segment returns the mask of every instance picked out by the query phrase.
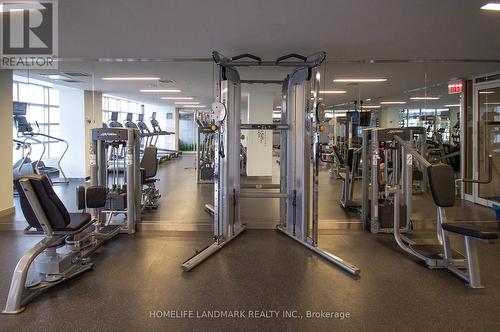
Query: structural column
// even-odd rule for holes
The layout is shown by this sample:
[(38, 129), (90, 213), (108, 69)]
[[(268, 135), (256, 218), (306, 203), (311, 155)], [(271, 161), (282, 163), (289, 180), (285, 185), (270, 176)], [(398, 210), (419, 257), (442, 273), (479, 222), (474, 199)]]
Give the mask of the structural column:
[(12, 113), (13, 105), (12, 70), (0, 70), (0, 145), (3, 150), (2, 158), (0, 158), (0, 188), (0, 217), (10, 214), (14, 212), (13, 195), (13, 172), (12, 170), (13, 162), (12, 158), (13, 154), (12, 150), (13, 148), (12, 142), (13, 124)]

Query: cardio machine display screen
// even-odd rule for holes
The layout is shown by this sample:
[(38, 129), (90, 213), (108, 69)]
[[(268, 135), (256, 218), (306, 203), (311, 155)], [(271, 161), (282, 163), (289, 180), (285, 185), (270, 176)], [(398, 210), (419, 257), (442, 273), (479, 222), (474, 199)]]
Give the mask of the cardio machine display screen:
[(25, 102), (14, 102), (13, 105), (13, 115), (26, 115), (27, 109), (27, 103)]

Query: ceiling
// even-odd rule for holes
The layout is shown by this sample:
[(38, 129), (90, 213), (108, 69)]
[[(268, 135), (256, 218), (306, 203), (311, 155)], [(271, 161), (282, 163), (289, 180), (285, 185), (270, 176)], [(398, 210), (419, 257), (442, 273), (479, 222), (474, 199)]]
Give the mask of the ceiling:
[(488, 1), (468, 0), (348, 0), (230, 0), (212, 0), (208, 1), (190, 0), (132, 0), (60, 0), (60, 56), (65, 57), (88, 57), (109, 58), (124, 57), (147, 58), (209, 58), (212, 50), (218, 50), (229, 55), (250, 52), (264, 58), (274, 59), (290, 52), (309, 54), (319, 51), (326, 51), (332, 60), (409, 59), (449, 58), (454, 59), (500, 59), (500, 13), (480, 10), (481, 5)]
[[(210, 59), (211, 51), (217, 50), (228, 56), (249, 52), (271, 61), (290, 52), (308, 55), (322, 50), (327, 52), (327, 59), (321, 68), (322, 78), (321, 90), (337, 89), (346, 90), (344, 95), (324, 95), (326, 105), (330, 106), (370, 98), (375, 102), (435, 94), (442, 98), (437, 102), (423, 101), (408, 103), (412, 107), (441, 106), (455, 98), (446, 95), (446, 82), (453, 78), (467, 78), (475, 75), (500, 71), (500, 12), (486, 12), (479, 9), (485, 1), (467, 0), (399, 0), (352, 0), (348, 1), (322, 0), (222, 1), (168, 0), (127, 1), (65, 0), (59, 4), (60, 55), (63, 59), (59, 66), (60, 71), (82, 71), (90, 76), (77, 78), (77, 83), (62, 83), (67, 86), (98, 91), (152, 104), (167, 104), (160, 97), (174, 94), (140, 94), (139, 89), (150, 88), (182, 89), (181, 96), (191, 96), (208, 107), (213, 99), (213, 65)], [(240, 68), (242, 79), (266, 79), (281, 80), (290, 72), (289, 68)], [(102, 81), (105, 76), (157, 76), (164, 80), (175, 80), (171, 85), (155, 82), (124, 82)], [(333, 79), (347, 77), (375, 77), (388, 78), (387, 82), (356, 85), (334, 83)], [(279, 85), (243, 86), (244, 91), (280, 91)], [(20, 71), (16, 74), (43, 80), (38, 71)]]

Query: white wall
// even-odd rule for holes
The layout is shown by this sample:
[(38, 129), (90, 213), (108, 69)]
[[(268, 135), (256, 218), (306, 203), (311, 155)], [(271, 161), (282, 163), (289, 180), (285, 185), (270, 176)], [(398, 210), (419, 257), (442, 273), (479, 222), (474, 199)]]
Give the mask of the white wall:
[(12, 82), (12, 71), (8, 70), (0, 70), (0, 145), (3, 150), (2, 156), (0, 159), (0, 215), (1, 216), (14, 212), (13, 199), (13, 176), (12, 167), (13, 163), (12, 156), (12, 130), (13, 123), (12, 116), (13, 99)]
[(103, 120), (102, 107), (102, 93), (94, 91), (84, 91), (84, 104), (85, 138), (84, 144), (85, 148), (84, 150), (85, 162), (85, 175), (90, 177), (90, 164), (89, 160), (90, 154), (89, 155), (91, 133), (91, 129), (96, 128), (101, 128)]
[(69, 148), (61, 163), (63, 170), (68, 178), (76, 178), (80, 179), (90, 175), (89, 157), (90, 137), (90, 130), (93, 128), (98, 128), (102, 127), (102, 93), (98, 92), (59, 87), (60, 99), (60, 137), (68, 141)]
[[(157, 112), (156, 118), (158, 121), (160, 126), (163, 131), (169, 131), (176, 132), (176, 125), (175, 121), (176, 117), (176, 111), (174, 106), (166, 105), (157, 105), (145, 104), (144, 116), (144, 120), (152, 132), (152, 127), (150, 123), (150, 118), (153, 112)], [(157, 144), (158, 148), (171, 149), (177, 149), (176, 135), (160, 136)], [(167, 119), (167, 113), (172, 113), (172, 119)]]
[(85, 156), (87, 151), (85, 148), (85, 122), (84, 99), (84, 90), (70, 89), (65, 89), (60, 89), (60, 137), (68, 141), (69, 148), (61, 163), (63, 170), (68, 178), (84, 178), (86, 174), (85, 167)]
[[(262, 131), (258, 130), (252, 130), (248, 132), (247, 163), (247, 176), (272, 176), (272, 155), (273, 131), (271, 130)], [(259, 123), (263, 123), (268, 124), (272, 123), (272, 114), (274, 101), (274, 97), (273, 93), (250, 93), (249, 100), (248, 122), (252, 124)]]
[(399, 127), (400, 125), (400, 114), (402, 110), (401, 108), (395, 107), (389, 107), (379, 111), (380, 128), (384, 128)]

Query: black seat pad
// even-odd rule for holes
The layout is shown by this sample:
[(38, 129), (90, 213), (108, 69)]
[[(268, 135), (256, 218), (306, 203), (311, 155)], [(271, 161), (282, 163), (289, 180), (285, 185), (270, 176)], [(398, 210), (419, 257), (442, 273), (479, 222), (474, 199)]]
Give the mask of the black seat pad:
[(447, 231), (463, 235), (485, 240), (489, 240), (498, 239), (498, 233), (489, 231), (484, 231), (479, 229), (478, 225), (473, 223), (458, 222), (456, 223), (448, 223), (442, 224), (442, 228)]
[(159, 180), (155, 178), (149, 178), (145, 180), (144, 183), (145, 184), (152, 183), (154, 183)]
[(55, 231), (73, 231), (78, 230), (82, 228), (88, 224), (91, 220), (91, 215), (88, 213), (69, 213), (70, 217), (70, 224), (69, 224), (64, 228), (55, 229), (57, 230)]

